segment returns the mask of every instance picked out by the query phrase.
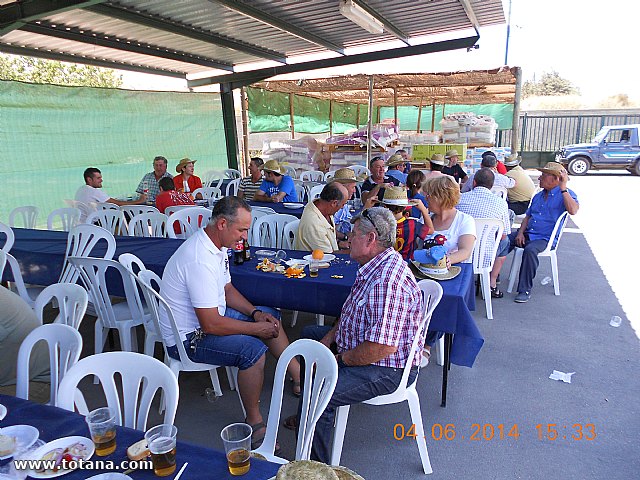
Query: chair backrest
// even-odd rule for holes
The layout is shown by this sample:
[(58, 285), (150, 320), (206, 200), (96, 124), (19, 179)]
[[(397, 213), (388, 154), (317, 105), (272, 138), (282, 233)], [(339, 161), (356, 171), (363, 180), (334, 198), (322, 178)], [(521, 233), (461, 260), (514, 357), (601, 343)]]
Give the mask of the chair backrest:
[(472, 258), (474, 273), (481, 273), (483, 269), (490, 268), (493, 266), (498, 247), (504, 231), (504, 224), (502, 220), (493, 218), (475, 218), (476, 232), (476, 238)]
[(11, 227), (1, 222), (0, 223), (0, 234), (5, 234), (5, 242), (0, 249), (7, 253), (11, 250), (15, 242), (15, 235)]
[(497, 195), (506, 200), (508, 192), (506, 187), (500, 186), (495, 186), (490, 190), (493, 194)]
[(296, 220), (288, 223), (284, 226), (283, 233), (283, 241), (282, 248), (292, 250), (294, 250), (295, 240), (298, 231), (298, 227), (301, 220)]
[[(29, 373), (30, 355), (35, 344), (41, 341), (45, 341), (48, 347), (50, 372), (50, 395), (49, 404), (56, 405), (58, 400), (59, 386), (65, 375), (72, 366), (77, 363), (81, 353), (83, 343), (82, 338), (77, 330), (67, 325), (59, 324), (46, 324), (34, 329), (23, 341), (18, 352), (16, 394), (18, 398), (28, 399), (29, 387)], [(75, 393), (75, 388), (70, 392), (72, 399)]]
[(7, 255), (4, 250), (0, 249), (0, 278), (2, 278), (2, 277), (6, 263), (7, 257)]
[(307, 195), (307, 191), (304, 185), (305, 184), (298, 180), (297, 179), (294, 183), (295, 188), (298, 199), (300, 202), (304, 202)]
[[(102, 386), (108, 406), (116, 411), (116, 422), (120, 425), (143, 431), (147, 428), (148, 416), (152, 401), (158, 390), (162, 389), (166, 406), (163, 423), (173, 424), (178, 403), (179, 391), (177, 379), (168, 367), (160, 361), (150, 356), (131, 352), (108, 352), (87, 357), (79, 361), (69, 369), (60, 384), (57, 406), (73, 411), (75, 391), (80, 381), (89, 375), (96, 375)], [(120, 396), (116, 381), (116, 375), (120, 376), (122, 396)]]
[(288, 165), (282, 165), (282, 166), (285, 170), (285, 175), (287, 175), (291, 177), (292, 179), (296, 179), (297, 178), (297, 174), (296, 169)]
[[(170, 238), (181, 238), (185, 239), (189, 237), (199, 229), (204, 227), (209, 221), (213, 211), (203, 207), (191, 207), (191, 208), (180, 210), (170, 215), (168, 219), (168, 224), (167, 233)], [(174, 226), (176, 223), (179, 225), (180, 233), (175, 233)]]
[(208, 200), (214, 200), (221, 199), (222, 195), (220, 187), (204, 187), (196, 189), (192, 192), (192, 196), (195, 198), (197, 194), (201, 194), (203, 199)]
[(206, 172), (202, 178), (202, 183), (203, 187), (213, 187), (220, 188), (226, 175), (223, 172), (212, 170), (207, 172)]
[(240, 179), (242, 178), (242, 174), (239, 170), (235, 169), (225, 169), (223, 172), (226, 178), (231, 179)]
[(228, 183), (226, 192), (227, 196), (237, 196), (241, 179), (242, 178), (236, 178)]
[(113, 203), (109, 202), (96, 202), (96, 209), (99, 210), (116, 210), (120, 211), (121, 207)]
[(335, 175), (335, 171), (329, 171), (324, 174), (324, 182), (329, 182)]
[[(267, 215), (273, 214), (277, 213), (273, 209), (268, 207), (252, 206), (251, 209), (251, 214), (252, 216), (250, 233), (257, 218)], [(252, 238), (249, 239), (252, 240)]]
[(41, 323), (43, 323), (43, 311), (45, 306), (55, 300), (60, 312), (53, 322), (67, 325), (77, 330), (85, 314), (88, 303), (88, 294), (86, 290), (78, 284), (66, 283), (56, 283), (45, 288), (36, 298), (34, 310)]
[(112, 259), (108, 259), (69, 257), (69, 261), (78, 271), (85, 287), (88, 291), (97, 314), (105, 328), (117, 328), (117, 319), (111, 301), (107, 283), (108, 269), (115, 269), (121, 280), (124, 288), (126, 302), (129, 310), (129, 319), (144, 319), (143, 307), (134, 278), (122, 264)]
[(121, 210), (124, 214), (126, 220), (132, 219), (134, 216), (147, 213), (159, 213), (159, 211), (156, 207), (149, 205), (125, 205), (120, 207)]
[(308, 201), (310, 202), (319, 198), (322, 191), (325, 185), (321, 184), (320, 185), (316, 185), (311, 188), (309, 192)]
[(169, 206), (165, 208), (164, 214), (168, 216), (178, 211), (189, 208), (195, 207), (195, 205), (172, 205), (174, 206)]
[(324, 179), (324, 173), (321, 171), (313, 170), (309, 170), (311, 171), (306, 171), (301, 173), (299, 178), (303, 181), (309, 181), (322, 182)]
[(302, 390), (302, 406), (296, 448), (295, 460), (309, 460), (312, 442), (316, 424), (329, 402), (337, 384), (338, 374), (338, 368), (334, 355), (326, 346), (319, 342), (307, 339), (300, 339), (289, 345), (279, 357), (275, 373), (267, 426), (264, 440), (257, 452), (262, 454), (268, 459), (274, 455), (275, 445), (281, 410), (284, 384), (287, 374), (287, 368), (291, 360), (297, 356), (302, 356), (304, 360), (305, 372), (304, 371), (305, 384)]
[(146, 267), (140, 258), (133, 254), (129, 253), (123, 253), (118, 257), (118, 261), (130, 272), (137, 276), (138, 272), (146, 269)]
[(104, 228), (114, 235), (121, 235), (121, 232), (126, 234), (127, 227), (123, 212), (119, 209), (108, 209), (98, 210), (90, 214), (87, 218), (86, 223), (89, 224), (96, 224), (101, 227)]
[(47, 230), (55, 230), (54, 225), (57, 219), (59, 219), (62, 231), (68, 231), (78, 224), (82, 213), (79, 208), (71, 207), (66, 208), (62, 208), (54, 210), (48, 215), (47, 222)]
[(163, 238), (168, 236), (167, 231), (168, 217), (166, 214), (162, 214), (156, 211), (151, 213), (144, 213), (133, 216), (129, 222), (128, 229), (128, 233), (130, 236), (143, 237), (161, 237)]
[(114, 236), (107, 230), (99, 226), (88, 224), (80, 224), (70, 230), (67, 240), (67, 245), (61, 274), (59, 278), (59, 283), (76, 283), (78, 276), (78, 272), (68, 262), (68, 257), (81, 257), (98, 256), (94, 249), (98, 244), (102, 245), (101, 241), (106, 244), (106, 249), (101, 258), (111, 259), (115, 253), (116, 243)]
[[(22, 226), (24, 228), (31, 229), (35, 229), (38, 213), (38, 208), (34, 206), (22, 206), (13, 209), (9, 214), (9, 226), (14, 227), (18, 227)], [(20, 221), (22, 225), (16, 225), (16, 220)]]
[(557, 249), (569, 216), (569, 213), (565, 210), (556, 221), (554, 228), (551, 234), (550, 239), (544, 251), (539, 253), (541, 254), (548, 253), (553, 250)]
[(371, 174), (370, 170), (366, 167), (361, 165), (352, 165), (348, 167), (348, 168), (352, 169), (357, 177), (359, 177), (365, 174), (368, 178)]
[(85, 223), (88, 215), (97, 210), (97, 202), (82, 202), (75, 200), (69, 199), (65, 199), (64, 202), (71, 208), (76, 208), (80, 210), (81, 214), (80, 218), (79, 223)]
[(251, 245), (258, 247), (277, 248), (283, 248), (283, 238), (284, 226), (290, 222), (298, 220), (298, 218), (292, 215), (282, 214), (272, 214), (263, 216), (257, 219), (252, 229), (252, 241)]

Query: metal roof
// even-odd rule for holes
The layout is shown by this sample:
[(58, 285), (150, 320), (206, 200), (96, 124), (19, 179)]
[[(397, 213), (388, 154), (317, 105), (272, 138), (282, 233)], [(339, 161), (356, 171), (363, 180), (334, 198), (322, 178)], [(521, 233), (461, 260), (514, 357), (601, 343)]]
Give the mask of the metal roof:
[[(111, 1), (91, 0), (0, 0), (0, 51), (17, 54), (159, 74), (182, 78), (202, 76), (207, 73), (212, 76), (197, 84), (215, 83), (225, 78), (247, 78), (246, 70), (253, 64), (266, 61), (276, 69), (287, 67), (292, 71), (304, 69), (293, 65), (300, 56), (311, 54), (328, 57), (336, 64), (348, 64), (371, 59), (361, 53), (350, 53), (348, 49), (361, 47), (377, 54), (373, 59), (388, 58), (456, 48), (470, 47), (477, 41), (478, 35), (465, 38), (460, 42), (438, 44), (431, 48), (417, 44), (422, 36), (473, 29), (505, 22), (501, 0), (352, 0), (384, 24), (384, 34), (371, 34), (339, 13), (339, 0), (128, 0)], [(388, 48), (391, 41), (396, 41), (396, 48)], [(267, 70), (257, 75), (266, 79)]]

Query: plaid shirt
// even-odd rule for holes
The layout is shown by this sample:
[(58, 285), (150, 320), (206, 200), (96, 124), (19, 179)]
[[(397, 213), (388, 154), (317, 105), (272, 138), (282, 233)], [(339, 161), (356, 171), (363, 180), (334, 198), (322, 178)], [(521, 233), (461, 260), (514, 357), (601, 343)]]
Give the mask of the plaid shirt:
[[(493, 193), (488, 189), (484, 187), (476, 187), (471, 191), (461, 194), (459, 203), (456, 207), (459, 211), (466, 213), (475, 218), (489, 218), (501, 220), (504, 226), (504, 235), (510, 234), (510, 223), (507, 202), (499, 196)], [(488, 254), (484, 260), (483, 264), (485, 267), (490, 265), (492, 260)]]
[[(150, 171), (149, 173), (145, 174), (137, 187), (136, 192), (142, 194), (144, 190), (144, 185), (146, 181), (148, 189), (147, 202), (151, 204), (155, 203), (156, 196), (160, 194), (159, 184), (159, 180), (156, 180), (155, 173)], [(165, 172), (161, 178), (167, 177), (170, 178), (174, 178), (169, 172)]]
[[(393, 248), (388, 248), (364, 265), (360, 267), (350, 293), (343, 307), (336, 335), (336, 341), (339, 352), (350, 350), (366, 341), (384, 345), (397, 347), (397, 351), (373, 365), (403, 369), (410, 352), (412, 342), (422, 318), (422, 297), (421, 292), (407, 264)], [(414, 367), (419, 364), (425, 338), (421, 338), (413, 363)]]

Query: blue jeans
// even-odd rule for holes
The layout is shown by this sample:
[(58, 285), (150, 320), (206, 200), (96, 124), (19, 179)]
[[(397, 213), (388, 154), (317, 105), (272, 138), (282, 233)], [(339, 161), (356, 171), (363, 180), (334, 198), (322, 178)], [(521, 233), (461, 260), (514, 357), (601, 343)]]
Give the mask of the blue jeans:
[[(338, 363), (339, 371), (337, 385), (327, 407), (317, 422), (312, 446), (311, 459), (329, 464), (330, 459), (336, 410), (340, 406), (356, 404), (378, 396), (391, 393), (397, 389), (403, 373), (403, 369), (370, 365), (353, 367)], [(303, 329), (301, 337), (319, 340), (332, 328), (328, 326), (308, 326)], [(418, 368), (413, 368), (409, 377), (409, 383), (413, 382), (418, 372)]]
[[(530, 241), (525, 232), (525, 244), (520, 268), (518, 285), (517, 289), (518, 293), (531, 292), (533, 283), (539, 263), (538, 253), (543, 251), (546, 247), (549, 241), (542, 239)], [(514, 230), (509, 236), (510, 243), (509, 248), (509, 252), (516, 247), (515, 240), (518, 232)]]
[[(260, 338), (247, 335), (227, 335), (221, 336), (210, 334), (199, 335), (195, 331), (188, 334), (184, 344), (188, 357), (195, 362), (223, 366), (233, 366), (243, 370), (250, 368), (266, 353), (267, 347)], [(251, 318), (227, 306), (225, 316), (238, 320), (252, 322)], [(168, 355), (175, 359), (179, 359), (177, 347), (175, 345), (167, 348)], [(280, 319), (280, 313), (276, 310), (269, 307), (256, 307)]]

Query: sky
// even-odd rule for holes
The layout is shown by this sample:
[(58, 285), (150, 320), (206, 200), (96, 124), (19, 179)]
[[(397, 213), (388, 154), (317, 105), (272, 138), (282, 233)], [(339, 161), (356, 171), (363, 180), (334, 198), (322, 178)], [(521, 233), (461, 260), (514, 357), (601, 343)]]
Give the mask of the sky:
[[(603, 3), (592, 0), (512, 0), (508, 65), (522, 67), (524, 80), (539, 79), (542, 74), (554, 70), (577, 86), (584, 97), (601, 98), (621, 93), (628, 94), (631, 98), (640, 99), (640, 87), (635, 70), (638, 32), (638, 20), (640, 16), (640, 3), (635, 0), (609, 0)], [(480, 29), (479, 49), (471, 51), (453, 51), (395, 60), (370, 63), (293, 75), (288, 78), (309, 78), (332, 74), (454, 71), (496, 68), (505, 64), (506, 24), (494, 27), (484, 27)], [(186, 82), (157, 76), (124, 72), (125, 88), (181, 90), (186, 89)], [(506, 19), (509, 11), (509, 0), (502, 0)]]

